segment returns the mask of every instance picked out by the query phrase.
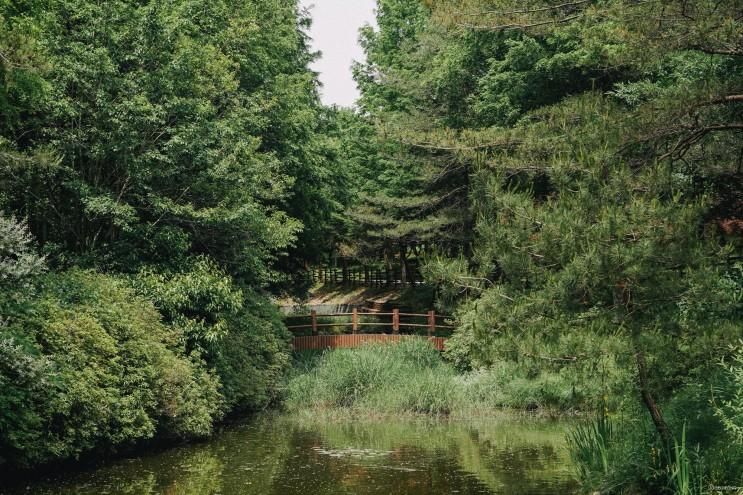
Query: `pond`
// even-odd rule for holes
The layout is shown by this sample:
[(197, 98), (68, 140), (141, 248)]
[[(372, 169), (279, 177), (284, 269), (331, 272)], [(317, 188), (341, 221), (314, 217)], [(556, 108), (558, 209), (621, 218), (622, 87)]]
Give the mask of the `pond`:
[(93, 470), (61, 475), (28, 483), (7, 493), (99, 495), (103, 494), (230, 495), (308, 495), (341, 494), (368, 495), (495, 494), (530, 495), (575, 493), (577, 489), (564, 439), (566, 424), (542, 419), (502, 418), (473, 421), (404, 420), (385, 421), (326, 421), (267, 415), (243, 424), (227, 427), (208, 442), (182, 446), (144, 456), (116, 461)]

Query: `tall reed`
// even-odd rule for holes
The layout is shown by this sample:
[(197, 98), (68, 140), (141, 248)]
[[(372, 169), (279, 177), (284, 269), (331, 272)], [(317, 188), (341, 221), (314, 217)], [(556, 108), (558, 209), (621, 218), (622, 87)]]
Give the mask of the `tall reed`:
[(598, 414), (593, 420), (578, 424), (568, 435), (568, 443), (571, 454), (577, 468), (579, 477), (584, 485), (591, 486), (598, 484), (597, 478), (604, 478), (609, 474), (611, 466), (611, 445), (614, 435), (614, 428), (607, 414)]
[(675, 495), (701, 495), (705, 493), (704, 484), (704, 477), (699, 460), (694, 464), (691, 458), (687, 447), (686, 430), (686, 423), (684, 423), (680, 442), (674, 439), (674, 446), (670, 456), (669, 475), (669, 484)]

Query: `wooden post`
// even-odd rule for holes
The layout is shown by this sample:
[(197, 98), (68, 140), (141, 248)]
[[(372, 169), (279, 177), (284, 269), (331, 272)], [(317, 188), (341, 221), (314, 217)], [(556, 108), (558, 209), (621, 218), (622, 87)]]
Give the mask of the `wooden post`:
[(400, 326), (400, 322), (399, 309), (395, 308), (394, 310), (393, 308), (392, 322), (393, 330), (393, 334), (399, 334)]
[(352, 334), (356, 334), (358, 330), (358, 312), (357, 308), (354, 307), (352, 311)]
[(312, 335), (314, 336), (318, 335), (317, 314), (316, 310), (311, 310), (311, 317)]
[(433, 310), (429, 311), (428, 312), (428, 337), (433, 337), (435, 334), (435, 313)]

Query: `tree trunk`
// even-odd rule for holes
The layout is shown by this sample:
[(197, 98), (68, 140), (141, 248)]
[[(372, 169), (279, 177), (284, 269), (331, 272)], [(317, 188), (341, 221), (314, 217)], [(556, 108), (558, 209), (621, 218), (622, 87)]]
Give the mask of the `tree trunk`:
[(667, 425), (663, 417), (662, 413), (649, 388), (647, 365), (643, 351), (636, 344), (635, 353), (638, 374), (639, 390), (644, 404), (650, 415), (656, 430), (664, 444), (669, 447), (673, 444), (672, 439)]
[(407, 262), (407, 251), (406, 246), (402, 243), (400, 243), (399, 246), (400, 266), (401, 280), (401, 284), (404, 288), (407, 282), (407, 273), (408, 269)]
[(385, 245), (383, 256), (385, 264), (385, 286), (389, 287), (392, 283), (391, 278), (391, 272), (394, 276), (394, 272), (392, 268), (391, 258), (392, 256), (390, 253), (392, 247), (391, 245), (389, 250)]

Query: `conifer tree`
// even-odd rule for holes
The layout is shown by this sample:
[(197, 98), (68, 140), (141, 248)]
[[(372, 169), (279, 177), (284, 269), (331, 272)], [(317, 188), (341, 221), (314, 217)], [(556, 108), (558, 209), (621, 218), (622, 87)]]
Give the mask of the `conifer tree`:
[[(565, 367), (578, 366), (596, 349), (575, 347), (574, 335), (621, 336), (627, 341), (638, 383), (638, 394), (664, 442), (670, 443), (670, 431), (658, 403), (672, 395), (676, 381), (709, 365), (709, 356), (725, 353), (742, 321), (738, 302), (731, 311), (714, 312), (715, 318), (687, 308), (729, 306), (721, 288), (741, 256), (740, 138), (743, 119), (743, 62), (740, 56), (743, 42), (739, 2), (511, 1), (455, 0), (425, 3), (427, 8), (408, 11), (415, 2), (385, 2), (391, 24), (409, 27), (393, 31), (404, 38), (386, 48), (387, 54), (369, 58), (381, 68), (365, 71), (362, 86), (369, 113), (380, 116), (382, 133), (415, 149), (431, 149), (430, 164), (443, 152), (464, 166), (465, 202), (474, 224), (473, 251), (463, 257), (431, 256), (425, 270), (428, 280), (441, 286), (444, 300), (459, 306), (462, 327), (451, 343), (451, 353), (478, 367), (506, 358), (528, 363), (542, 358)], [(676, 363), (690, 361), (689, 369)]]

